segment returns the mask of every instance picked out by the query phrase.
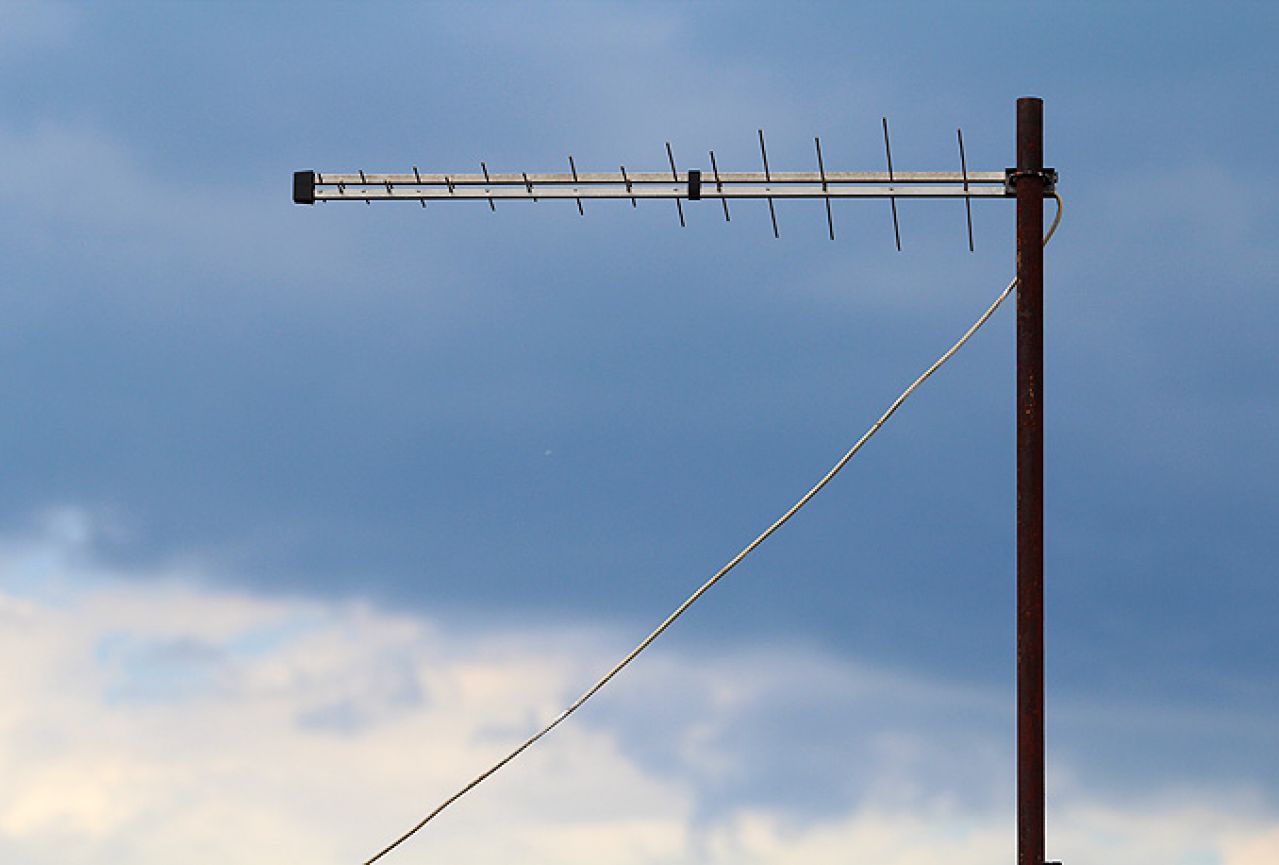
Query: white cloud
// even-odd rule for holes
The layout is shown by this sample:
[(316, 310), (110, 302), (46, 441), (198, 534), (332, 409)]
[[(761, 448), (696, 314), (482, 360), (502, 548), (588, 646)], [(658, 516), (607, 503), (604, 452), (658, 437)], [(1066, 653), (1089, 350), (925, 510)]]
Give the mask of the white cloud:
[[(422, 618), (374, 610), (359, 604), (264, 598), (200, 586), (196, 573), (166, 573), (126, 581), (91, 559), (92, 522), (68, 510), (47, 534), (0, 545), (0, 860), (28, 863), (296, 861), (358, 862), (550, 714), (624, 643), (621, 637), (589, 628), (468, 633)], [(1008, 771), (1001, 730), (973, 724), (998, 702), (989, 695), (800, 651), (699, 656), (674, 642), (630, 671), (593, 706), (462, 802), (411, 843), (412, 855), (467, 862), (776, 865), (852, 859), (897, 865), (988, 862), (1011, 854), (1012, 822), (1004, 793), (973, 803), (953, 793), (973, 778)], [(1071, 862), (1114, 860), (1259, 865), (1275, 861), (1279, 820), (1257, 801), (1181, 798), (1117, 803), (1071, 788), (1053, 796), (1050, 853)], [(760, 715), (781, 722), (854, 706), (865, 709), (834, 721), (869, 742), (841, 772), (868, 774), (862, 793), (835, 810), (787, 808), (759, 797), (739, 798), (730, 787), (769, 752), (802, 754), (804, 743), (789, 731), (753, 730)], [(936, 722), (973, 728), (936, 743), (899, 720), (912, 714), (947, 715)], [(670, 741), (674, 758), (664, 764), (631, 740)], [(729, 802), (719, 810), (706, 808), (707, 789)], [(943, 750), (969, 743), (945, 765)], [(826, 761), (842, 764), (851, 754), (832, 752)]]

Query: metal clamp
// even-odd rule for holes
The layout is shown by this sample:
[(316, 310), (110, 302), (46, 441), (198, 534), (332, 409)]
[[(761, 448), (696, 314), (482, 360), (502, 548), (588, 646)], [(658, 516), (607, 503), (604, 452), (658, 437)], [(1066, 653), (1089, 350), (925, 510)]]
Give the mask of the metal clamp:
[(1023, 176), (1030, 176), (1042, 178), (1044, 185), (1043, 190), (1044, 194), (1051, 194), (1055, 192), (1058, 179), (1058, 174), (1056, 168), (1045, 168), (1037, 170), (1019, 170), (1015, 168), (1006, 168), (1005, 173), (1005, 192), (1009, 195), (1015, 195), (1017, 180)]

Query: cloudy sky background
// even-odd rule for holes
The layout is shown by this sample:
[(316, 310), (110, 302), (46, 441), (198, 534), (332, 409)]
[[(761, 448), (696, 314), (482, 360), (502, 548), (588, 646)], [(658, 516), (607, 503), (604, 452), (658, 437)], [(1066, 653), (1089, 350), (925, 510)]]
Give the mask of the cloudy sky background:
[[(903, 253), (895, 252), (886, 204), (837, 205), (837, 242), (827, 241), (821, 205), (780, 205), (781, 240), (772, 239), (766, 207), (690, 205), (684, 231), (668, 203), (482, 207), (292, 206), (293, 170), (552, 170), (662, 167), (668, 139), (682, 167), (755, 167), (761, 126), (774, 168), (811, 168), (818, 134), (830, 168), (880, 168), (879, 116), (889, 115), (899, 169), (951, 168), (960, 125), (975, 169), (1009, 165), (1016, 96), (1046, 98), (1047, 160), (1061, 171), (1067, 218), (1047, 254), (1049, 852), (1051, 859), (1245, 865), (1279, 862), (1279, 589), (1275, 580), (1276, 278), (1274, 13), (1260, 3), (1220, 11), (1173, 4), (929, 4), (307, 5), (0, 3), (0, 298), (0, 466), (0, 861), (21, 863), (358, 862), (561, 707), (811, 484), (1011, 278), (1011, 206), (976, 205), (976, 254), (968, 254), (960, 205), (903, 202)], [(1012, 310), (1007, 310), (917, 396), (836, 483), (568, 725), (395, 854), (399, 861), (605, 863), (989, 862), (1012, 857)]]

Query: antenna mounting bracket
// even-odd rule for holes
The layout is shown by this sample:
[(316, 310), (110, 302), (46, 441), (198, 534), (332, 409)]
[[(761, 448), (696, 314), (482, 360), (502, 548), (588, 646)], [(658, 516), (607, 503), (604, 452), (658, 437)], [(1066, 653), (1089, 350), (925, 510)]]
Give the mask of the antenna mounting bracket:
[(1020, 170), (1008, 167), (1005, 171), (1005, 190), (1008, 195), (1014, 195), (1017, 181), (1021, 176), (1031, 176), (1043, 178), (1044, 184), (1043, 190), (1045, 194), (1051, 194), (1055, 192), (1058, 178), (1058, 171), (1054, 168), (1045, 168), (1037, 170)]

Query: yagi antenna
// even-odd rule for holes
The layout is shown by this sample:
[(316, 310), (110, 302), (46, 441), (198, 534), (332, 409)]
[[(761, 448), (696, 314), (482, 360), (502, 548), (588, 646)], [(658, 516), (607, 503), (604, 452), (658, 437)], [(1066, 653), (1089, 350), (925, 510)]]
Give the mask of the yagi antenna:
[[(1015, 170), (969, 171), (962, 129), (957, 131), (959, 171), (900, 171), (894, 166), (887, 117), (881, 119), (887, 171), (835, 171), (826, 168), (822, 141), (814, 136), (816, 171), (773, 171), (762, 129), (757, 131), (762, 171), (722, 171), (714, 150), (707, 150), (710, 166), (704, 177), (700, 168), (680, 169), (669, 142), (665, 143), (668, 171), (631, 172), (623, 165), (615, 172), (579, 171), (574, 155), (568, 155), (569, 173), (494, 172), (481, 160), (481, 174), (423, 172), (415, 165), (410, 173), (372, 174), (360, 169), (353, 174), (305, 171), (294, 174), (293, 201), (300, 204), (334, 201), (413, 201), (425, 208), (428, 202), (482, 201), (495, 211), (497, 201), (556, 199), (573, 201), (582, 217), (586, 199), (626, 199), (636, 208), (639, 200), (674, 200), (680, 225), (688, 226), (684, 203), (717, 199), (726, 222), (731, 222), (729, 200), (754, 199), (767, 202), (774, 238), (780, 238), (776, 201), (784, 200), (821, 200), (825, 208), (829, 239), (834, 240), (833, 201), (868, 198), (889, 200), (897, 251), (902, 249), (897, 199), (963, 199), (966, 208), (968, 248), (974, 250), (972, 211), (973, 199), (1015, 198)], [(1055, 192), (1055, 172), (1045, 168), (1045, 195)]]

